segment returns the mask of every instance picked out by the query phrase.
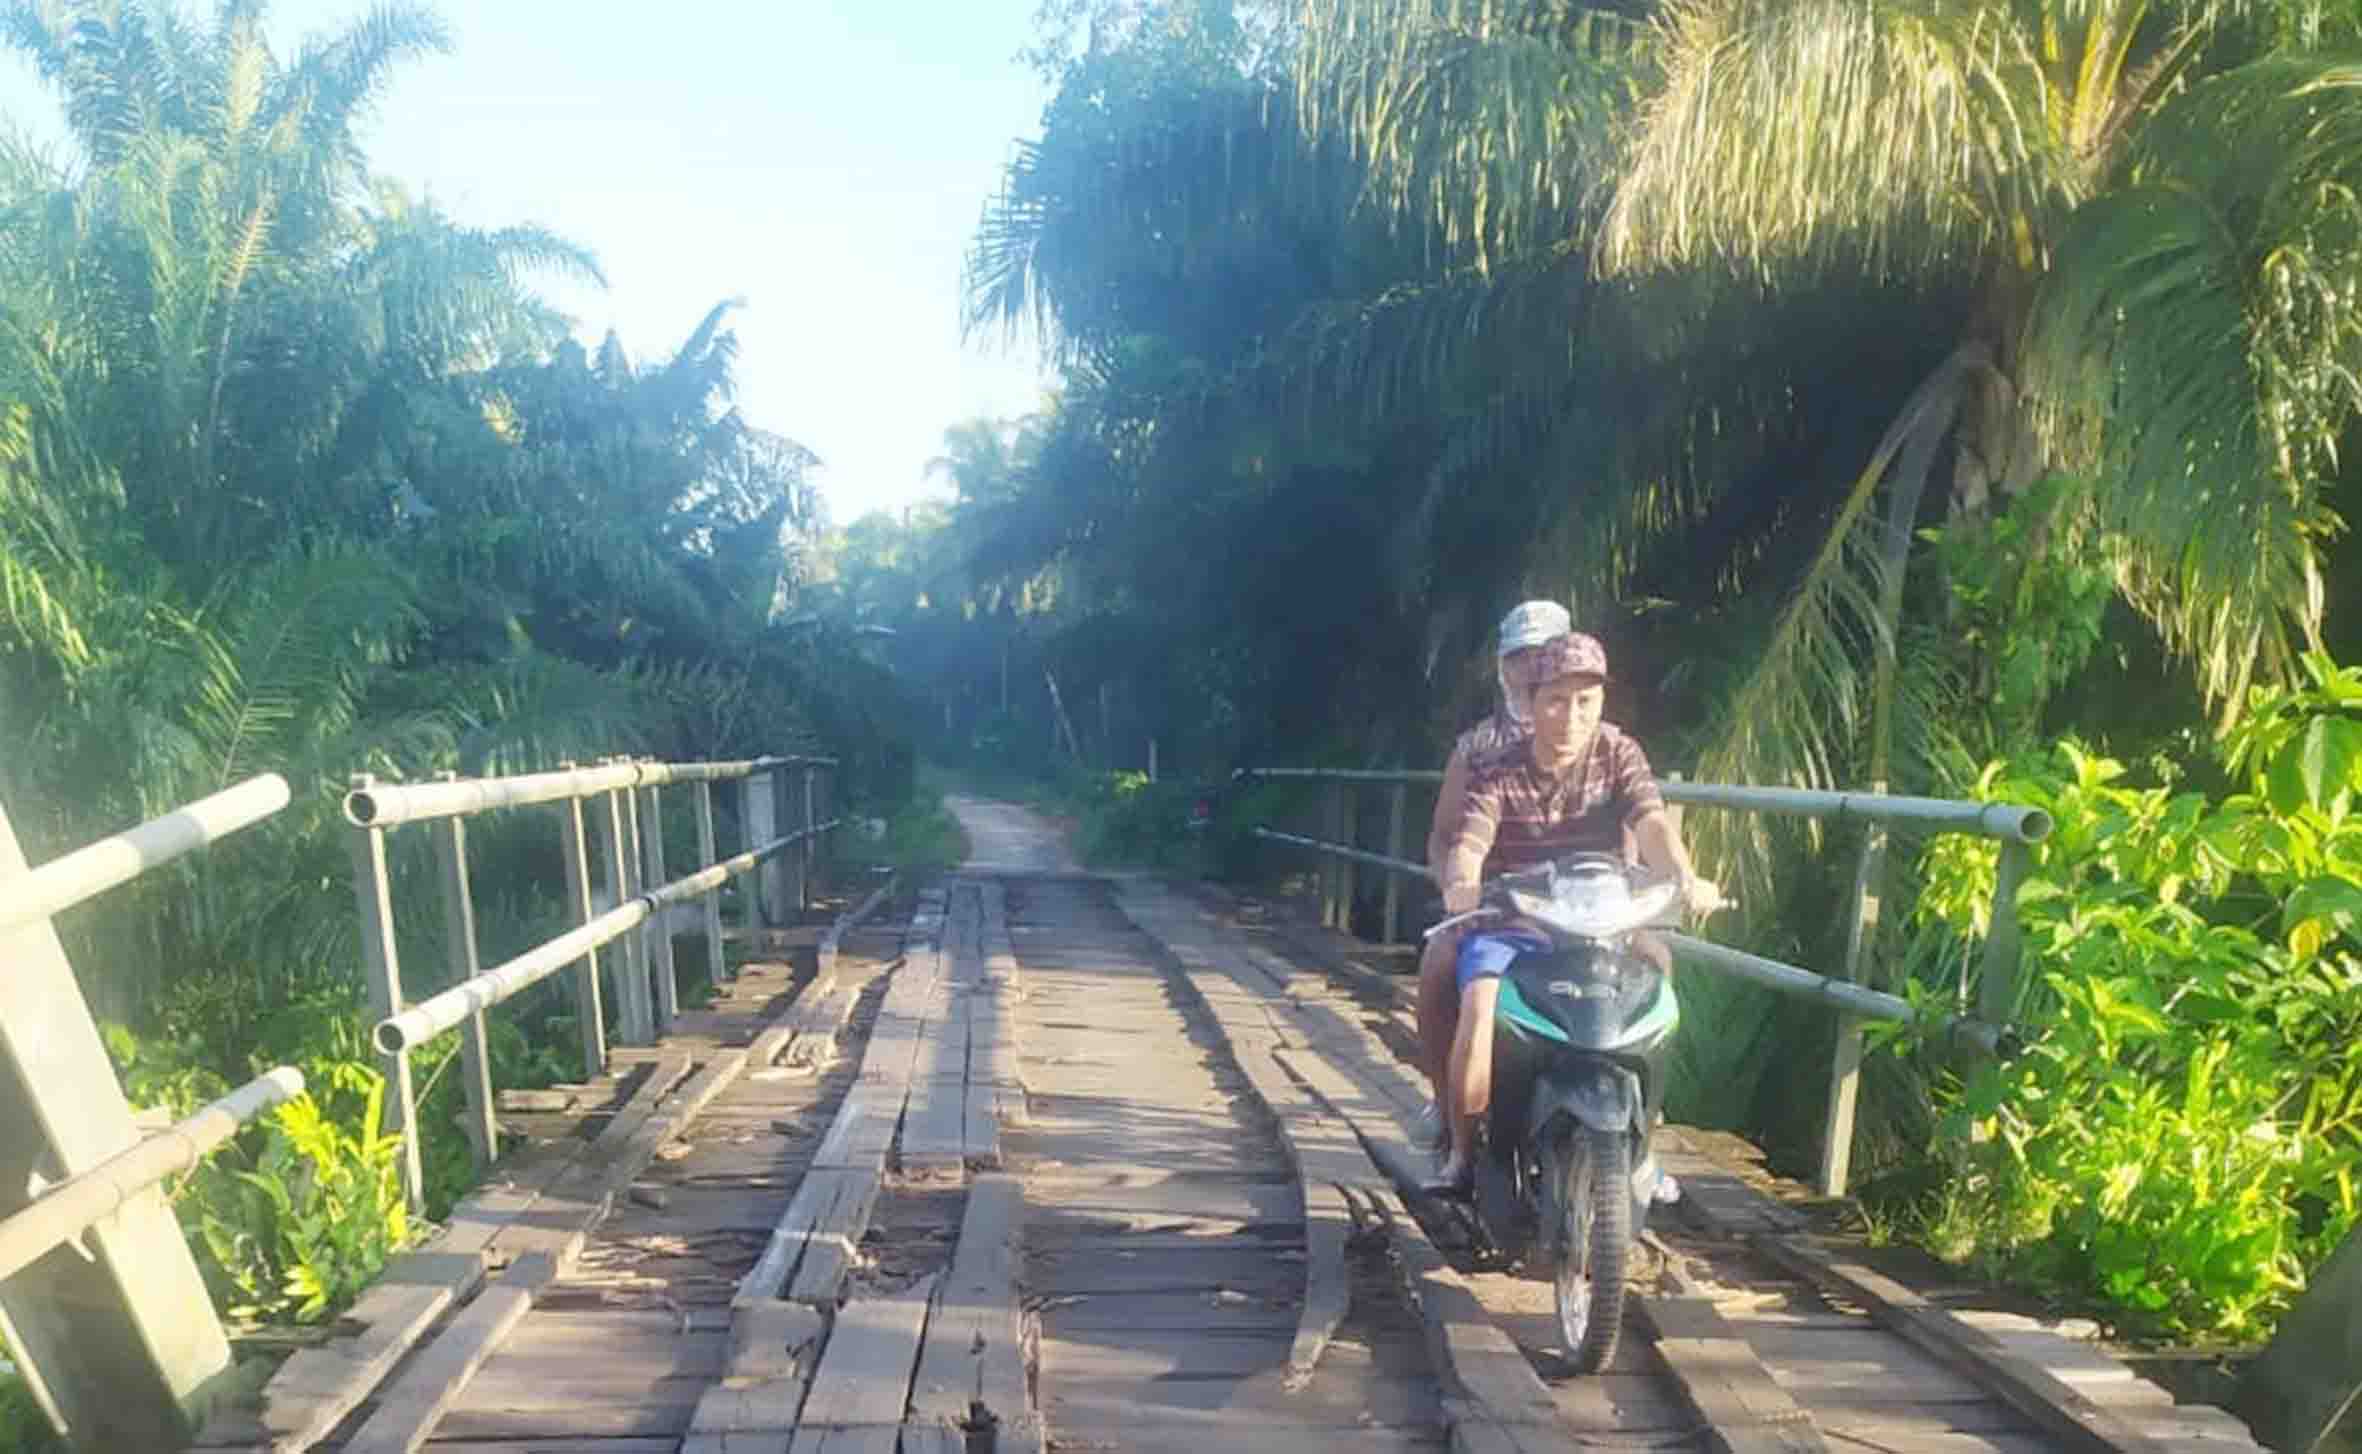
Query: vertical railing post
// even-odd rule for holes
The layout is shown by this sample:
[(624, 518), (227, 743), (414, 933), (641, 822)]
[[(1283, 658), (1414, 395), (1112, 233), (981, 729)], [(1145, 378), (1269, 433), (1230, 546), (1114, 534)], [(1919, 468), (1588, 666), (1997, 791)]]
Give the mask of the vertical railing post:
[[(626, 934), (616, 941), (621, 951), (613, 960), (620, 1039), (629, 1044), (646, 1045), (655, 1039), (648, 980), (639, 935)], [(612, 904), (619, 907), (635, 894), (633, 883), (636, 857), (634, 819), (630, 806), (632, 789), (620, 786), (605, 793), (604, 810), (608, 888)], [(601, 760), (610, 766), (620, 760), (612, 757)]]
[[(1359, 833), (1360, 801), (1354, 784), (1340, 781), (1338, 788), (1339, 843), (1357, 849), (1361, 846)], [(1338, 928), (1348, 935), (1352, 934), (1358, 887), (1358, 862), (1351, 858), (1339, 858), (1340, 883), (1339, 892), (1340, 903)]]
[(799, 885), (799, 911), (809, 911), (813, 896), (813, 880), (818, 860), (818, 847), (814, 831), (819, 821), (818, 770), (807, 765), (803, 773), (803, 819), (802, 828), (806, 835), (801, 845), (803, 869)]
[(1995, 894), (1990, 915), (1979, 983), (1978, 1014), (1987, 1024), (2004, 1025), (2015, 1017), (2017, 1006), (2017, 971), (2022, 937), (2016, 902), (2031, 862), (2031, 846), (2015, 839), (2003, 839), (1997, 860)]
[[(702, 896), (709, 983), (718, 990), (723, 985), (726, 969), (722, 933), (720, 902), (721, 886), (717, 886)], [(709, 868), (719, 861), (715, 828), (714, 789), (710, 779), (697, 783), (696, 809), (699, 867)]]
[[(448, 962), (458, 980), (473, 979), (481, 969), (467, 865), (465, 818), (455, 815), (442, 819), (436, 826), (437, 851), (441, 873)], [(465, 1109), (464, 1125), (479, 1167), (488, 1167), (498, 1159), (499, 1139), (490, 1074), (490, 1055), (484, 1015), (479, 1009), (461, 1025), (461, 1063)], [(443, 771), (438, 779), (447, 782), (456, 780), (456, 772)]]
[[(1860, 1017), (1840, 1015), (1833, 1057), (1819, 1186), (1822, 1196), (1843, 1197), (1848, 1184), (1864, 1043)], [(1886, 841), (1884, 825), (1869, 823), (1861, 850), (1853, 893), (1853, 907), (1842, 978), (1862, 984), (1879, 922)], [(1885, 793), (1884, 780), (1873, 783), (1871, 792)]]
[[(661, 1031), (679, 1017), (678, 986), (668, 908), (658, 908), (645, 923), (645, 938), (655, 984), (656, 1027)], [(643, 874), (640, 891), (645, 892), (669, 883), (664, 850), (661, 787), (651, 784), (638, 790)]]
[[(407, 1008), (403, 1001), (384, 830), (375, 826), (356, 826), (350, 843), (356, 900), (361, 923), (363, 951), (373, 1020), (383, 1020)], [(402, 1140), (402, 1180), (405, 1197), (413, 1209), (423, 1206), (423, 1165), (416, 1122), (416, 1098), (407, 1051), (379, 1056), (388, 1088), (383, 1116), (386, 1129), (398, 1132)], [(375, 784), (373, 774), (354, 774), (350, 786), (363, 790)]]
[[(1404, 838), (1407, 801), (1407, 784), (1398, 781), (1389, 788), (1386, 851), (1389, 857), (1400, 859), (1404, 857)], [(1382, 940), (1389, 945), (1400, 942), (1400, 915), (1402, 875), (1395, 871), (1387, 871), (1385, 881)]]
[[(806, 861), (803, 845), (799, 845), (774, 860), (780, 867), (778, 909), (778, 921), (783, 924), (798, 919), (807, 900), (806, 877)], [(775, 778), (777, 837), (794, 831), (801, 820), (796, 800), (802, 778), (797, 774), (783, 773)]]
[[(594, 917), (584, 805), (580, 795), (565, 799), (561, 826), (566, 890), (571, 913), (578, 927)], [(595, 1078), (605, 1070), (605, 1029), (598, 974), (598, 958), (596, 949), (587, 951), (576, 969), (576, 1011), (583, 1055), (585, 1081)], [(570, 761), (560, 765), (571, 771), (577, 764)]]
[[(759, 928), (779, 926), (785, 897), (787, 865), (782, 854), (767, 861), (754, 872), (749, 887), (747, 924), (750, 946), (755, 942)], [(777, 772), (762, 772), (745, 778), (743, 790), (745, 847), (749, 852), (779, 837), (776, 827), (778, 820)]]

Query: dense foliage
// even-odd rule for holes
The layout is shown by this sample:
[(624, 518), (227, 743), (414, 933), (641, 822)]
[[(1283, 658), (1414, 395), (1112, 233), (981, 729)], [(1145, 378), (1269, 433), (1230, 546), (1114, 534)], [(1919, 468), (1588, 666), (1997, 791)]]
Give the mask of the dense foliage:
[[(2019, 1016), (2044, 1031), (2028, 1057), (2007, 1067), (1983, 1066), (1938, 1093), (1941, 1188), (1924, 1202), (1936, 1245), (2111, 1304), (2138, 1330), (2254, 1337), (2362, 1213), (2362, 825), (2353, 815), (2362, 780), (2362, 673), (2310, 656), (2302, 689), (2257, 691), (2248, 720), (2224, 745), (2241, 790), (2228, 796), (2127, 785), (2128, 768), (2070, 742), (1986, 771), (1980, 794), (2046, 808), (2058, 824), (2017, 902), (2037, 976), (2022, 988)], [(1921, 949), (1934, 962), (1962, 962), (1992, 903), (1991, 845), (1953, 839), (1928, 852), (1919, 910)]]
[[(678, 347), (637, 358), (614, 336), (587, 350), (531, 287), (543, 276), (599, 277), (586, 250), (532, 227), (463, 226), (370, 169), (358, 128), (406, 62), (447, 44), (432, 12), (397, 0), (284, 56), (265, 41), (263, 4), (227, 0), (199, 19), (166, 0), (11, 0), (0, 7), (0, 42), (30, 61), (60, 101), (72, 143), (57, 155), (0, 143), (0, 741), (0, 802), (34, 862), (264, 771), (287, 776), (295, 802), (266, 825), (65, 916), (59, 926), (136, 1104), (182, 1112), (274, 1063), (297, 1064), (313, 1089), (173, 1189), (209, 1280), (233, 1317), (328, 1319), (419, 1229), (402, 1207), (364, 1023), (357, 930), (338, 800), (348, 774), (502, 773), (625, 751), (694, 759), (821, 747), (846, 757), (852, 794), (889, 802), (909, 787), (910, 753), (890, 727), (904, 712), (890, 678), (814, 582), (826, 528), (806, 478), (812, 456), (733, 409), (730, 303), (685, 320)], [(562, 920), (557, 837), (546, 823), (485, 822), (472, 839), (484, 959), (493, 963), (552, 933)], [(406, 989), (423, 995), (449, 978), (423, 833), (394, 838)], [(432, 1216), (470, 1182), (448, 1036), (418, 1058)], [(551, 993), (495, 1016), (499, 1083), (544, 1084), (566, 1070), (570, 1007)]]

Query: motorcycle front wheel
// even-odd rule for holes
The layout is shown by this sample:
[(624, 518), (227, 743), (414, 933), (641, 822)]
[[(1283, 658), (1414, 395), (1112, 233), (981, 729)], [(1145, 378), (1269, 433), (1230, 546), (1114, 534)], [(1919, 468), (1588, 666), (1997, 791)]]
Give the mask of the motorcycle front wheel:
[(1607, 1367), (1619, 1342), (1632, 1233), (1631, 1144), (1628, 1136), (1577, 1126), (1567, 1132), (1562, 1146), (1561, 1231), (1555, 1280), (1556, 1307), (1564, 1346), (1578, 1373), (1595, 1373)]

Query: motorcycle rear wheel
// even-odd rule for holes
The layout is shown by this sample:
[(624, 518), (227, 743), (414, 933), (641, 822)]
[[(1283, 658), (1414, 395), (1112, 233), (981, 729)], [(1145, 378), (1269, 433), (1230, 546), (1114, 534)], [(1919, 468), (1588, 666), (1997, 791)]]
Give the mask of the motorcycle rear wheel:
[(1612, 1360), (1619, 1342), (1632, 1235), (1631, 1144), (1628, 1136), (1575, 1126), (1563, 1142), (1560, 1208), (1563, 1219), (1554, 1284), (1556, 1307), (1564, 1347), (1578, 1374), (1598, 1373)]

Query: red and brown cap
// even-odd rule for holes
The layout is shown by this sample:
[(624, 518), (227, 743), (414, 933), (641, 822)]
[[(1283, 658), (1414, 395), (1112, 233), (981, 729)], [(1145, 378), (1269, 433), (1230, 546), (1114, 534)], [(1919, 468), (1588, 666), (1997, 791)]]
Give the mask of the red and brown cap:
[(1605, 681), (1609, 676), (1607, 659), (1603, 646), (1588, 634), (1569, 632), (1522, 654), (1507, 665), (1521, 687), (1532, 689), (1559, 678), (1574, 676), (1593, 676)]

